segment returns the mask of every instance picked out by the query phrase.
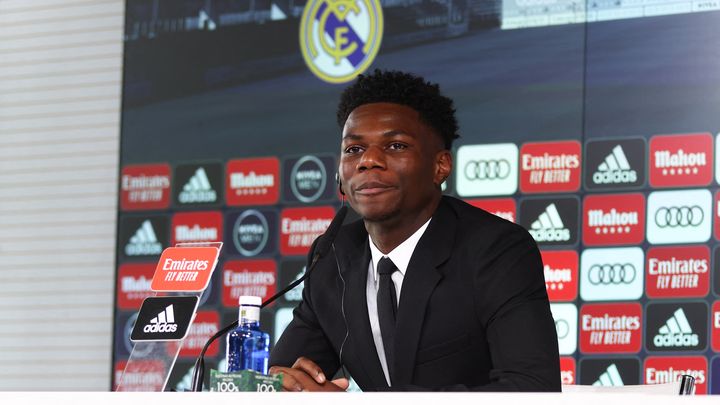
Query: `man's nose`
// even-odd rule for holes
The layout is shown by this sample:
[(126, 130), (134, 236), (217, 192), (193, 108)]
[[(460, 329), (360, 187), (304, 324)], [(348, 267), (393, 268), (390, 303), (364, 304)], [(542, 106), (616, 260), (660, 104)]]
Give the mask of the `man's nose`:
[(373, 168), (385, 168), (385, 156), (384, 151), (381, 147), (377, 146), (369, 146), (363, 153), (358, 163), (358, 170), (361, 171)]

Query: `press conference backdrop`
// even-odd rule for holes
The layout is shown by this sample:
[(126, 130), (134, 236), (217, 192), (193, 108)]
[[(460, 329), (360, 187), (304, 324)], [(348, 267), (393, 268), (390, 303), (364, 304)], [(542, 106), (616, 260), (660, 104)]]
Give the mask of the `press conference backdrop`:
[[(131, 350), (128, 337), (161, 250), (178, 242), (224, 241), (221, 260), (168, 386), (179, 390), (189, 387), (191, 366), (206, 338), (236, 317), (237, 299), (242, 293), (267, 297), (302, 274), (307, 249), (329, 222), (340, 203), (333, 178), (339, 152), (340, 131), (333, 117), (340, 92), (358, 71), (377, 68), (411, 71), (439, 84), (456, 103), (462, 136), (453, 150), (455, 169), (444, 191), (526, 227), (541, 247), (547, 288), (558, 333), (563, 383), (610, 385), (668, 382), (683, 372), (697, 376), (698, 393), (720, 393), (720, 282), (717, 148), (720, 125), (720, 51), (720, 4), (716, 1), (577, 2), (557, 0), (350, 0), (332, 3), (323, 0), (177, 1), (128, 0), (126, 13), (114, 364), (116, 381)], [(277, 340), (300, 297), (300, 286), (262, 313), (261, 325)], [(223, 367), (224, 342), (209, 350), (210, 367)], [(157, 384), (158, 374), (131, 376), (139, 390)]]

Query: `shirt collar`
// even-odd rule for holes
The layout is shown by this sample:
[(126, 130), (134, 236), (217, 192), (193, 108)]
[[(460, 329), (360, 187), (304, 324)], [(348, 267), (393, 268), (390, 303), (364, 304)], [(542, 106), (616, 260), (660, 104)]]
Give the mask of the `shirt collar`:
[(408, 238), (386, 255), (381, 252), (375, 245), (370, 235), (368, 235), (373, 269), (374, 280), (377, 281), (378, 277), (377, 270), (377, 265), (381, 258), (388, 257), (395, 265), (403, 276), (405, 275), (409, 262), (417, 244), (427, 228), (432, 218), (426, 222)]

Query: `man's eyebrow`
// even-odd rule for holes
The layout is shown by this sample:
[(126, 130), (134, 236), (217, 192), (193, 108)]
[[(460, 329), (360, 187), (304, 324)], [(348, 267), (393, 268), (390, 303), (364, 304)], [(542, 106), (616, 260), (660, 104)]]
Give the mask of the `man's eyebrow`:
[[(410, 135), (404, 131), (400, 130), (391, 130), (382, 134), (383, 137), (391, 137), (397, 135)], [(344, 135), (342, 139), (344, 140), (348, 139), (349, 140), (360, 140), (364, 137), (362, 135), (352, 134), (354, 133), (350, 133), (345, 135)]]

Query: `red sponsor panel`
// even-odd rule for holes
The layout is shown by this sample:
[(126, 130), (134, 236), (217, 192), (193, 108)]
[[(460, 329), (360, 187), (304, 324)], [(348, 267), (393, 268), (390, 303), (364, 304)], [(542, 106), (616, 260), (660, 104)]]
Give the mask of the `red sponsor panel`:
[(710, 251), (708, 247), (703, 245), (693, 246), (654, 247), (648, 250), (646, 260), (646, 293), (649, 298), (670, 298), (703, 297), (708, 294), (710, 282)]
[(243, 295), (260, 296), (263, 301), (275, 294), (277, 268), (274, 260), (233, 260), (224, 262), (222, 275), (223, 285), (222, 299), (224, 305), (228, 307), (237, 308), (239, 297)]
[(115, 362), (114, 391), (118, 391), (118, 387), (122, 382), (122, 391), (158, 392), (162, 390), (165, 383), (166, 371), (163, 362), (159, 360), (134, 360), (128, 368), (128, 362), (124, 360)]
[(322, 206), (320, 207), (296, 208), (289, 208), (282, 210), (281, 214), (280, 229), (280, 250), (282, 255), (306, 255), (314, 240), (325, 231), (334, 217), (335, 211), (333, 207), (329, 206)]
[[(198, 311), (195, 318), (190, 327), (187, 335), (185, 339), (178, 343), (182, 343), (182, 347), (178, 356), (196, 358), (200, 353), (207, 340), (219, 330), (219, 314), (215, 311)], [(219, 339), (211, 344), (205, 355), (210, 357), (218, 355), (219, 350)], [(168, 347), (168, 352), (173, 353), (175, 349), (171, 341)]]
[(144, 299), (155, 294), (151, 291), (151, 283), (156, 266), (156, 263), (127, 263), (119, 266), (117, 280), (117, 308), (124, 310), (136, 310), (140, 308)]
[(170, 202), (171, 184), (171, 170), (169, 164), (153, 164), (151, 165), (134, 165), (126, 166), (122, 169), (120, 190), (121, 198), (120, 205), (122, 210), (126, 211), (135, 210), (149, 210), (164, 209), (168, 207)]
[(279, 196), (279, 182), (280, 164), (278, 159), (274, 157), (266, 158), (242, 159), (228, 161), (226, 167), (226, 201), (229, 206), (259, 205), (268, 205), (277, 203)]
[(520, 188), (523, 193), (540, 193), (576, 191), (580, 188), (581, 176), (581, 144), (577, 141), (562, 141), (558, 142), (527, 143), (522, 146), (520, 152)]
[(711, 341), (712, 349), (716, 352), (720, 352), (720, 301), (715, 301), (712, 306), (711, 319)]
[(576, 383), (576, 362), (574, 358), (570, 357), (560, 357), (561, 383), (564, 385), (572, 385)]
[(578, 269), (579, 265), (578, 254), (575, 250), (568, 250), (566, 251), (541, 251), (546, 289), (551, 302), (573, 301), (577, 296), (578, 290)]
[(645, 224), (645, 198), (643, 194), (637, 193), (625, 194), (589, 195), (583, 201), (583, 243), (590, 246), (607, 245), (625, 245), (640, 244), (644, 240)]
[(498, 199), (480, 199), (464, 200), (468, 203), (509, 221), (516, 222), (517, 215), (517, 209), (515, 200), (511, 198), (502, 198)]
[(700, 395), (707, 394), (708, 368), (708, 363), (706, 358), (702, 356), (650, 356), (646, 358), (644, 365), (644, 384), (662, 384), (676, 382), (683, 375), (692, 375), (695, 379), (696, 394)]
[(696, 134), (666, 135), (657, 135), (650, 138), (649, 180), (651, 187), (679, 187), (702, 186), (709, 185), (713, 177), (713, 140), (710, 133), (700, 133)]
[(219, 249), (215, 247), (171, 247), (164, 250), (153, 275), (151, 287), (153, 291), (203, 291), (208, 285), (219, 255)]
[(619, 304), (589, 304), (582, 306), (580, 314), (580, 350), (584, 353), (636, 353), (640, 351), (642, 344), (642, 308), (640, 304), (634, 303), (623, 303)]
[(222, 213), (218, 211), (208, 211), (204, 212), (187, 212), (177, 213), (173, 216), (172, 221), (171, 244), (174, 245), (178, 243), (213, 242), (220, 242), (223, 238), (223, 220)]

